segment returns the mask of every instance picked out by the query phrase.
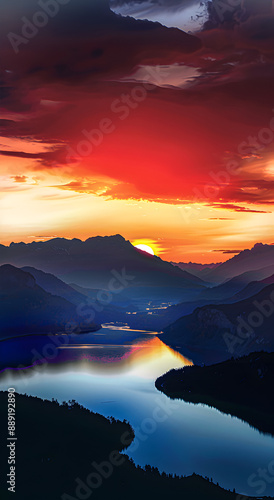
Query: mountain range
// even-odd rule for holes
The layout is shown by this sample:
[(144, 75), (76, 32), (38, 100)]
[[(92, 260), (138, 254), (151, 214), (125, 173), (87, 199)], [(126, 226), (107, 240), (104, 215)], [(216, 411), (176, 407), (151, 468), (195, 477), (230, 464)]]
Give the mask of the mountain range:
[[(213, 285), (207, 286), (203, 280), (180, 268), (159, 258), (138, 250), (121, 236), (117, 235), (109, 237), (97, 237), (86, 240), (56, 238), (45, 242), (21, 243), (0, 246), (0, 291), (1, 301), (0, 310), (2, 318), (0, 329), (1, 336), (44, 331), (62, 331), (71, 319), (75, 322), (79, 331), (95, 328), (102, 323), (127, 323), (130, 327), (164, 332), (160, 339), (198, 362), (218, 362), (230, 358), (232, 353), (224, 336), (237, 337), (238, 322), (254, 313), (254, 302), (268, 301), (274, 287), (274, 246), (257, 244), (250, 250), (245, 250), (225, 263), (207, 268), (207, 279), (211, 275)], [(272, 331), (273, 317), (263, 318), (263, 324), (256, 327), (247, 342), (238, 342), (235, 354), (247, 354), (259, 346), (269, 351), (274, 347)]]
[(0, 338), (31, 333), (60, 332), (66, 331), (66, 325), (74, 325), (73, 333), (98, 330), (99, 326), (92, 321), (86, 321), (84, 317), (79, 314), (75, 305), (64, 298), (47, 292), (37, 284), (33, 275), (29, 273), (10, 265), (4, 265), (0, 267), (0, 314), (1, 318), (0, 327)]
[(206, 274), (206, 280), (213, 283), (221, 283), (246, 272), (257, 270), (274, 265), (274, 245), (269, 245), (260, 243), (256, 243), (252, 249), (245, 249), (227, 261), (212, 269)]
[(234, 356), (239, 357), (261, 349), (269, 352), (274, 351), (274, 333), (273, 329), (274, 311), (274, 284), (267, 285), (258, 293), (247, 299), (229, 304), (220, 304), (208, 305), (195, 309), (193, 313), (182, 317), (167, 327), (161, 337), (164, 342), (182, 352), (198, 364), (204, 363), (209, 364), (226, 360)]
[[(245, 250), (235, 257), (232, 258), (223, 264), (219, 264), (211, 269), (207, 269), (207, 275), (204, 279), (208, 279), (208, 273), (221, 273), (224, 265), (228, 270), (228, 274), (234, 276), (224, 280), (220, 283), (212, 283), (198, 292), (194, 298), (190, 296), (180, 302), (171, 304), (166, 308), (154, 308), (150, 315), (147, 315), (142, 312), (137, 313), (134, 320), (136, 326), (159, 331), (165, 329), (169, 325), (183, 316), (191, 314), (196, 309), (207, 305), (212, 306), (215, 304), (232, 304), (248, 298), (262, 290), (266, 285), (274, 282), (274, 246), (268, 245), (257, 244), (250, 250)], [(242, 272), (239, 275), (235, 274), (239, 268), (239, 260), (241, 271), (247, 267), (251, 268), (248, 271)], [(129, 318), (130, 325), (133, 318)], [(269, 265), (264, 266), (265, 262)]]
[(43, 242), (21, 243), (12, 243), (8, 246), (0, 245), (0, 264), (9, 264), (19, 267), (33, 267), (56, 276), (68, 284), (73, 283), (84, 288), (95, 289), (109, 289), (113, 282), (114, 278), (120, 280), (120, 289), (145, 287), (142, 294), (146, 293), (148, 297), (153, 298), (153, 294), (159, 295), (159, 288), (177, 289), (176, 295), (177, 301), (183, 300), (187, 297), (194, 297), (204, 288), (205, 284), (201, 279), (166, 262), (159, 258), (138, 250), (128, 241), (118, 234), (114, 236), (89, 238), (85, 241), (74, 239), (70, 240), (58, 238)]
[(190, 263), (179, 262), (175, 262), (171, 261), (170, 263), (175, 266), (179, 267), (182, 270), (187, 271), (194, 275), (203, 279), (206, 279), (206, 275), (208, 274), (210, 270), (215, 268), (219, 266), (221, 263), (214, 263), (204, 264), (189, 262)]

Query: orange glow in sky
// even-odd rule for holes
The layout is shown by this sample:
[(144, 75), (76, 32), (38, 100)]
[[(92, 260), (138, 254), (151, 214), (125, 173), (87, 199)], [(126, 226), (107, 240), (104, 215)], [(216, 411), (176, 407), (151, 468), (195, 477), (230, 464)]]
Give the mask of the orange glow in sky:
[[(218, 23), (192, 35), (162, 26), (119, 16), (110, 11), (108, 1), (83, 3), (81, 10), (71, 3), (29, 43), (21, 45), (17, 55), (6, 34), (13, 29), (14, 12), (7, 6), (4, 18), (0, 23), (0, 56), (3, 68), (2, 85), (5, 89), (0, 110), (0, 214), (1, 243), (47, 239), (55, 236), (86, 239), (98, 235), (120, 234), (133, 243), (148, 245), (156, 255), (166, 260), (207, 263), (227, 260), (229, 253), (251, 247), (257, 242), (272, 243), (274, 191), (274, 130), (272, 69), (274, 64), (272, 34), (266, 30), (264, 39), (260, 37), (264, 23), (268, 26), (270, 13), (266, 1), (262, 16), (254, 8), (246, 13), (250, 17), (241, 24), (224, 29)], [(24, 16), (28, 14), (33, 2), (24, 3)], [(22, 4), (17, 0), (13, 8), (18, 10), (19, 20)]]

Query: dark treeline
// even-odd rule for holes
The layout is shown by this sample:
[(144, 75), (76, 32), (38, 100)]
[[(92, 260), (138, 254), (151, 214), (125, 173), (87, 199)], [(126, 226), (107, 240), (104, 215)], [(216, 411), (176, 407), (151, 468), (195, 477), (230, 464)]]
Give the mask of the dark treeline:
[[(128, 446), (134, 437), (133, 431), (128, 423), (102, 417), (85, 409), (74, 401), (60, 405), (55, 401), (43, 401), (38, 398), (16, 395), (16, 435), (18, 439), (16, 446), (16, 493), (9, 493), (6, 486), (7, 456), (6, 445), (2, 446), (0, 456), (1, 478), (0, 494), (1, 500), (48, 500), (103, 499), (124, 497), (133, 499), (170, 498), (182, 498), (186, 500), (236, 500), (236, 494), (224, 490), (211, 482), (208, 478), (204, 479), (196, 475), (185, 478), (162, 474), (155, 468), (146, 465), (145, 469), (138, 467), (125, 455), (121, 455), (121, 451), (126, 447), (121, 440), (126, 440)], [(100, 486), (89, 491), (85, 486), (88, 475), (97, 471), (91, 465), (94, 461), (98, 464), (108, 461), (114, 450), (118, 452), (116, 458), (119, 465), (113, 466), (113, 472), (106, 478), (101, 478)], [(7, 431), (7, 392), (0, 394), (0, 416), (1, 432), (5, 443)], [(77, 478), (81, 479), (82, 490), (76, 494)]]
[(256, 352), (238, 359), (233, 359), (214, 365), (201, 367), (197, 366), (187, 367), (177, 370), (172, 370), (157, 379), (155, 384), (158, 390), (162, 391), (171, 398), (180, 398), (193, 403), (204, 403), (226, 413), (236, 416), (263, 432), (274, 434), (274, 400), (273, 391), (274, 369), (274, 353)]

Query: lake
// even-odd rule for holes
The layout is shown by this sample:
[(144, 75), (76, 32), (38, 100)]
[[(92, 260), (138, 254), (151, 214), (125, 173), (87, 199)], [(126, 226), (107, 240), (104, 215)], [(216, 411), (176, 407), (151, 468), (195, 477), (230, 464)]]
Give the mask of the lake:
[[(74, 399), (86, 407), (105, 416), (128, 420), (136, 432), (136, 437), (132, 445), (124, 451), (139, 465), (149, 464), (164, 472), (190, 476), (193, 472), (213, 479), (226, 489), (235, 489), (239, 493), (253, 496), (274, 495), (274, 475), (266, 482), (264, 492), (259, 486), (258, 469), (266, 469), (274, 459), (274, 438), (261, 433), (240, 420), (203, 405), (196, 405), (182, 401), (173, 401), (155, 389), (155, 379), (172, 368), (179, 368), (193, 363), (165, 345), (155, 334), (107, 324), (100, 331), (90, 334), (63, 336), (30, 336), (0, 342), (0, 371), (0, 391), (14, 386), (18, 392), (50, 399), (55, 398), (60, 402)], [(5, 366), (10, 366), (10, 370), (4, 370)]]

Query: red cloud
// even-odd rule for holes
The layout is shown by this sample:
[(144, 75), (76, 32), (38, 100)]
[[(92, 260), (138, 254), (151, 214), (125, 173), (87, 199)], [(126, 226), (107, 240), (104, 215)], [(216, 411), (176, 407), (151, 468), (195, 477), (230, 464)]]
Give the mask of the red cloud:
[(19, 175), (15, 176), (10, 177), (15, 181), (13, 182), (20, 183), (24, 183), (26, 182), (28, 178), (24, 175), (21, 176)]
[[(200, 33), (199, 38), (152, 23), (122, 18), (109, 11), (106, 2), (96, 2), (97, 9), (82, 11), (70, 4), (26, 45), (19, 47), (24, 56), (14, 54), (6, 36), (8, 29), (19, 30), (20, 26), (12, 16), (2, 32), (1, 59), (7, 71), (3, 72), (3, 91), (2, 106), (7, 118), (0, 122), (2, 136), (52, 144), (51, 150), (33, 154), (20, 151), (0, 151), (2, 155), (36, 160), (35, 170), (45, 170), (57, 166), (59, 176), (63, 171), (64, 181), (62, 188), (98, 193), (109, 198), (134, 198), (178, 204), (199, 201), (221, 208), (237, 211), (266, 213), (255, 208), (242, 207), (238, 204), (272, 204), (274, 199), (274, 183), (264, 178), (260, 170), (255, 178), (252, 172), (244, 170), (239, 148), (242, 143), (258, 137), (260, 130), (269, 129), (272, 116), (274, 60), (272, 16), (250, 18), (233, 30), (216, 29)], [(200, 69), (200, 76), (185, 89), (150, 87), (120, 81), (121, 77), (127, 76), (139, 65), (171, 64), (184, 63)], [(226, 162), (229, 157), (237, 158), (239, 169), (237, 175), (224, 176)], [(262, 158), (274, 156), (274, 140), (258, 151)], [(105, 190), (99, 189), (96, 180), (100, 175), (106, 178)], [(262, 191), (252, 192), (242, 189), (256, 185)], [(31, 9), (38, 5), (32, 2), (28, 15), (34, 15)], [(108, 120), (108, 127), (101, 125)]]

